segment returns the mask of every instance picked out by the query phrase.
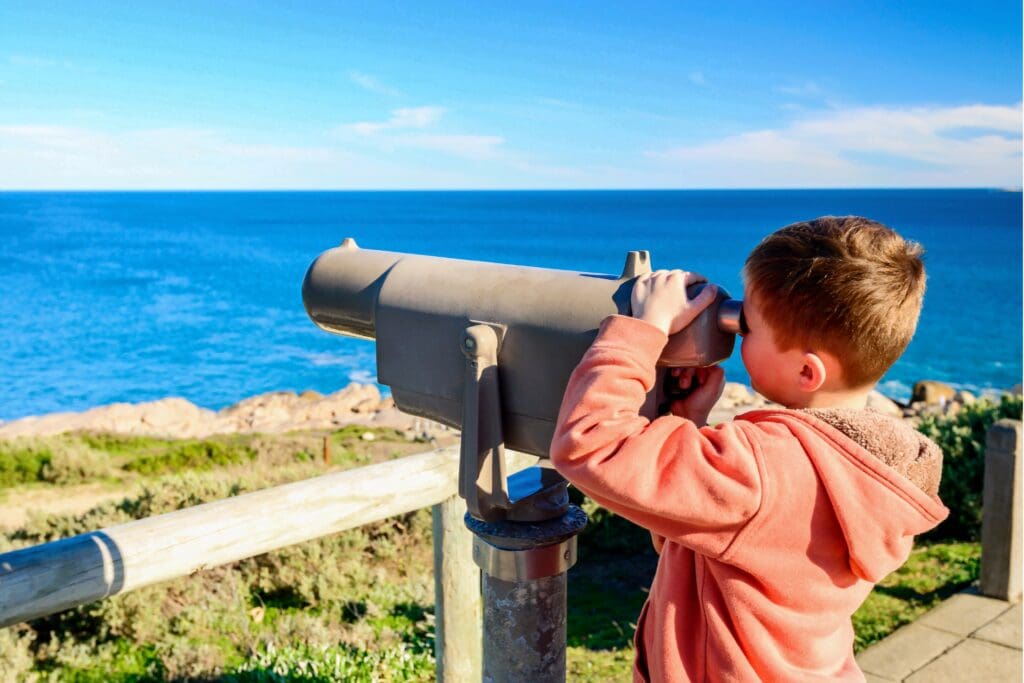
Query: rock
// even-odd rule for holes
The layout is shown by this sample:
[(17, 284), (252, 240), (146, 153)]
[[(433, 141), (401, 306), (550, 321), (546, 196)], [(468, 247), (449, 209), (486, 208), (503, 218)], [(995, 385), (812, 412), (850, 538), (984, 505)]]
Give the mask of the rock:
[(725, 409), (740, 406), (748, 405), (753, 401), (754, 396), (748, 388), (743, 384), (730, 382), (726, 384), (719, 402), (721, 408)]
[(1016, 396), (1021, 396), (1024, 389), (1022, 389), (1022, 384), (1018, 383), (1012, 387), (1009, 391), (1010, 394)]
[(371, 413), (379, 411), (381, 403), (379, 399), (379, 393), (375, 396), (369, 396), (352, 406), (351, 411), (357, 413)]
[(975, 403), (977, 399), (975, 395), (968, 391), (964, 390), (959, 390), (954, 397), (954, 401), (962, 405), (969, 405)]
[(885, 396), (876, 390), (874, 390), (868, 395), (867, 402), (867, 407), (887, 415), (898, 417), (903, 417), (904, 412), (902, 407), (894, 401)]
[[(140, 404), (119, 403), (95, 408), (79, 413), (63, 413), (29, 417), (0, 424), (0, 439), (22, 436), (44, 436), (73, 431), (88, 431), (181, 438), (202, 438), (215, 434), (265, 432), (274, 433), (298, 430), (334, 429), (344, 424), (360, 424), (408, 429), (414, 418), (396, 410), (392, 398), (382, 400), (377, 386), (354, 383), (328, 396), (308, 390), (300, 394), (290, 391), (269, 392), (247, 398), (216, 413), (197, 406), (182, 398), (168, 398)], [(431, 422), (429, 431), (444, 430), (441, 425)]]
[(365, 441), (373, 441), (376, 439), (376, 435), (372, 432), (365, 432), (361, 434), (361, 439)]
[(296, 399), (297, 395), (293, 392), (285, 391), (279, 391), (256, 395), (245, 399), (231, 406), (224, 408), (219, 412), (224, 415), (250, 414), (258, 408), (270, 405), (275, 405), (293, 402), (289, 399)]
[(913, 389), (911, 402), (922, 402), (929, 405), (942, 405), (947, 402), (952, 400), (956, 394), (956, 390), (947, 384), (938, 381), (924, 380), (916, 383)]
[(336, 407), (337, 412), (372, 412), (371, 406), (376, 407), (380, 405), (380, 393), (375, 385), (364, 385), (353, 383), (343, 389), (325, 398), (325, 401), (332, 401)]
[(172, 427), (207, 421), (213, 417), (214, 413), (208, 410), (201, 409), (183, 398), (168, 398), (138, 406), (138, 421), (156, 430), (163, 430), (169, 432), (175, 431)]

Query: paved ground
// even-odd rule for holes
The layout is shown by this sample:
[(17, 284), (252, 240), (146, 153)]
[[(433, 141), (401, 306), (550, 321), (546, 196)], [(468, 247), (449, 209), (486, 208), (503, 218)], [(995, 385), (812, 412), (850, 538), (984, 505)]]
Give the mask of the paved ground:
[(981, 596), (971, 592), (963, 592), (949, 599), (916, 621), (862, 652), (856, 659), (870, 683), (887, 683), (897, 681), (912, 683), (963, 683), (973, 681), (993, 683), (1022, 681), (1022, 612), (1020, 603), (1009, 603)]

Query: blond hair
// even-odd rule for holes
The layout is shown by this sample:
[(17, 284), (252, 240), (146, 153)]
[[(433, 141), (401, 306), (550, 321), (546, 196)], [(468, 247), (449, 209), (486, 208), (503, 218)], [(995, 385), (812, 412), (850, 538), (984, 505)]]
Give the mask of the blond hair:
[(905, 350), (915, 331), (926, 286), (922, 245), (905, 239), (881, 223), (857, 216), (837, 217), (828, 216), (787, 226), (766, 237), (747, 257), (743, 277), (782, 350), (803, 346), (828, 351), (837, 357), (843, 369), (842, 381), (849, 387), (860, 387), (875, 383)]

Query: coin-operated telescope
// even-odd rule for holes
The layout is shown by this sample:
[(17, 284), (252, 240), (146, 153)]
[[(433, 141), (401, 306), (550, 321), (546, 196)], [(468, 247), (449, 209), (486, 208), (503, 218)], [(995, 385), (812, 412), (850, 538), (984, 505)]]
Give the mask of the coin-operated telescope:
[[(572, 372), (595, 337), (602, 319), (611, 314), (629, 314), (632, 289), (637, 277), (651, 270), (647, 251), (630, 252), (620, 275), (604, 275), (479, 262), (361, 249), (350, 239), (322, 254), (310, 266), (303, 284), (303, 301), (311, 320), (328, 332), (376, 340), (378, 382), (389, 386), (398, 409), (461, 429), (459, 493), (467, 502), (466, 526), (474, 533), (473, 557), (483, 571), (483, 680), (564, 683), (567, 570), (576, 562), (576, 536), (586, 524), (586, 514), (568, 501), (567, 482), (548, 464), (547, 456), (565, 387)], [(669, 368), (708, 366), (728, 358), (742, 323), (742, 306), (720, 289), (716, 301), (685, 329), (669, 339), (658, 364), (663, 370), (642, 411), (651, 419), (667, 409), (679, 384), (670, 378)], [(504, 446), (540, 456), (540, 464), (507, 476)], [(704, 285), (693, 285), (688, 293), (694, 297)]]
[[(362, 249), (349, 237), (337, 248), (325, 252), (310, 266), (303, 284), (303, 300), (310, 319), (327, 332), (375, 340), (379, 383), (389, 386), (398, 409), (463, 430), (460, 490), (473, 517), (486, 521), (505, 519), (528, 521), (548, 516), (543, 498), (528, 500), (558, 478), (554, 471), (531, 471), (507, 481), (502, 451), (504, 446), (546, 458), (564, 390), (570, 375), (595, 336), (602, 319), (611, 314), (629, 314), (632, 287), (638, 275), (651, 271), (648, 251), (629, 252), (621, 275), (605, 275), (480, 262)], [(687, 328), (670, 338), (658, 364), (666, 370), (648, 397), (643, 413), (652, 418), (673, 398), (666, 368), (709, 366), (729, 357), (740, 325), (741, 305), (721, 289), (715, 302)], [(694, 296), (704, 285), (697, 284), (689, 293)]]

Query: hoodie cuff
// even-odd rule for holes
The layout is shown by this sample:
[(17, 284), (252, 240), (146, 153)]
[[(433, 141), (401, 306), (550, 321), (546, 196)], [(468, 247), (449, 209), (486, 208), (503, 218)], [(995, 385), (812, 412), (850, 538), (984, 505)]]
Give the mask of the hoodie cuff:
[(623, 350), (636, 357), (641, 364), (653, 367), (657, 362), (668, 340), (667, 336), (660, 328), (640, 319), (622, 315), (612, 315), (605, 318), (602, 322), (593, 346), (612, 347)]

